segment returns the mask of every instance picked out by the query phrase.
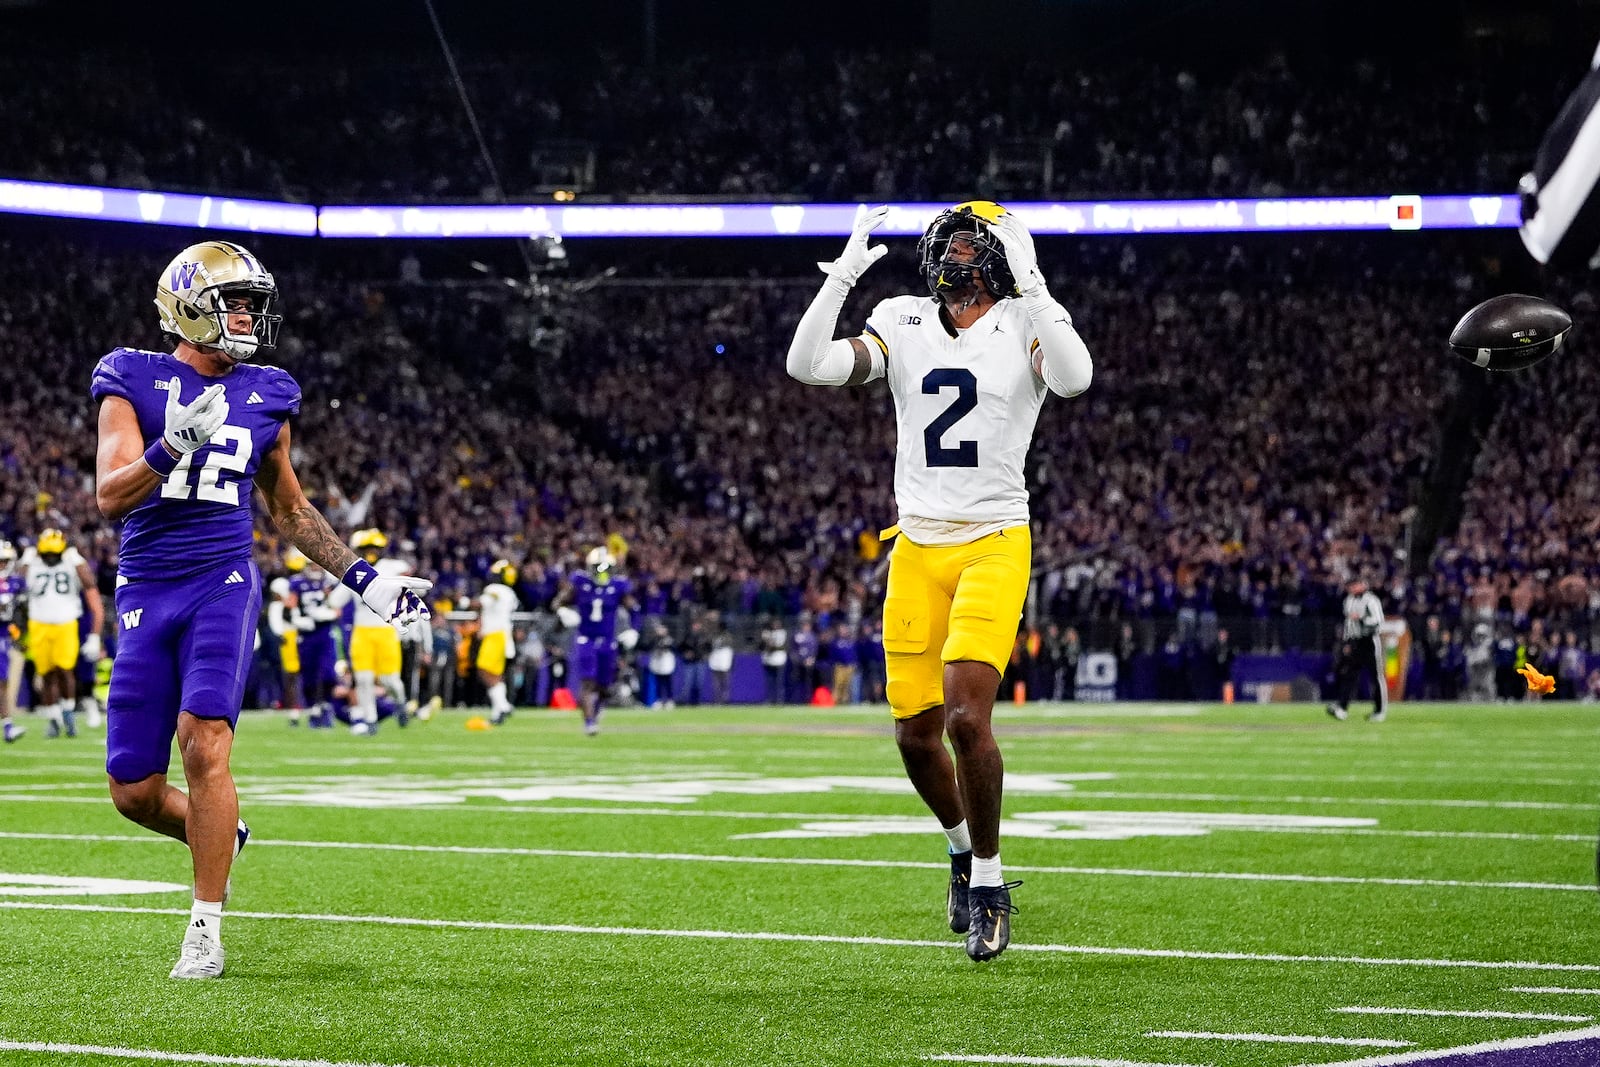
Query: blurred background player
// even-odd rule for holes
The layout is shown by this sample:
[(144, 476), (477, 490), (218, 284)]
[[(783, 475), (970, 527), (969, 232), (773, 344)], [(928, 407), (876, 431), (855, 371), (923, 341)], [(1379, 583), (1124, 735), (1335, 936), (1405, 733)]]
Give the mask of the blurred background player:
[[(1008, 946), (1013, 904), (1002, 876), (999, 836), (1004, 765), (990, 725), (997, 689), (1012, 652), (1030, 579), (1031, 543), (1024, 461), (1046, 393), (1075, 397), (1091, 384), (1092, 360), (1064, 308), (1051, 297), (1037, 263), (1031, 236), (1019, 218), (992, 201), (969, 201), (938, 214), (917, 247), (929, 296), (898, 296), (877, 304), (860, 337), (833, 339), (844, 301), (862, 273), (886, 253), (884, 245), (868, 248), (868, 236), (887, 217), (887, 206), (861, 213), (841, 257), (820, 267), (829, 276), (797, 327), (787, 358), (788, 374), (807, 385), (858, 385), (888, 377), (899, 426), (894, 480), (899, 522), (882, 536), (898, 538), (891, 556), (884, 610), (887, 695), (895, 719), (897, 742), (909, 777), (946, 832), (952, 865), (946, 908), (951, 930), (967, 933), (966, 949), (972, 960), (990, 960)], [(955, 751), (954, 763), (942, 740), (947, 732)]]
[(289, 579), (281, 577), (273, 580), (269, 590), (271, 599), (267, 609), (267, 627), (278, 644), (278, 655), (281, 671), (283, 705), (289, 710), (290, 725), (296, 726), (300, 724), (302, 706), (300, 642), (301, 635), (312, 628), (313, 622), (302, 614)]
[(572, 644), (571, 669), (579, 687), (578, 697), (583, 716), (585, 734), (596, 735), (605, 696), (616, 679), (618, 639), (618, 612), (623, 606), (636, 611), (629, 580), (615, 573), (616, 561), (609, 547), (600, 546), (591, 550), (586, 557), (586, 570), (575, 575), (556, 600), (557, 612), (564, 626), (578, 630)]
[[(351, 714), (351, 730), (357, 734), (370, 734), (378, 722), (376, 689), (380, 684), (392, 699), (403, 705), (406, 697), (402, 676), (402, 652), (400, 634), (383, 616), (358, 599), (350, 588), (342, 586), (329, 595), (328, 607), (337, 612), (352, 603), (354, 608), (349, 649), (349, 665), (354, 677), (356, 698)], [(365, 528), (352, 535), (350, 546), (382, 578), (411, 580), (412, 567), (407, 561), (384, 555), (389, 539), (378, 528)]]
[(25, 728), (13, 719), (16, 689), (13, 683), (13, 673), (20, 674), (20, 663), (13, 671), (11, 630), (15, 607), (24, 594), (26, 587), (25, 579), (17, 569), (18, 555), (14, 545), (5, 539), (0, 539), (0, 737), (6, 743), (16, 742), (25, 732)]
[(301, 619), (310, 626), (299, 631), (298, 649), (301, 671), (302, 696), (307, 705), (312, 706), (326, 699), (337, 681), (336, 664), (341, 659), (338, 641), (338, 612), (328, 605), (328, 596), (339, 584), (320, 567), (292, 546), (284, 555), (290, 589), (296, 598)]
[[(35, 546), (22, 556), (22, 564), (26, 585), (28, 622), (28, 653), (35, 669), (35, 707), (48, 716), (47, 736), (75, 736), (76, 671), (80, 655), (92, 662), (100, 659), (104, 613), (102, 600), (86, 562), (58, 528), (42, 531)], [(79, 636), (86, 602), (90, 618), (87, 636)]]
[[(356, 719), (356, 691), (347, 666), (340, 664), (337, 670), (335, 683), (328, 697), (313, 709), (313, 724), (330, 728), (336, 721), (354, 727), (357, 722), (366, 722), (365, 718)], [(406, 714), (404, 706), (383, 692), (378, 692), (373, 700), (378, 723), (388, 719), (403, 720)]]
[[(173, 353), (118, 348), (98, 361), (90, 390), (99, 405), (96, 501), (105, 518), (122, 521), (116, 608), (122, 628), (107, 701), (107, 774), (115, 807), (128, 819), (187, 844), (194, 862), (194, 901), (173, 978), (216, 978), (224, 972), (221, 920), (231, 863), (248, 838), (228, 762), (261, 607), (261, 577), (253, 562), (252, 482), (284, 537), (352, 589), (379, 618), (402, 629), (428, 614), (418, 596), (430, 582), (384, 576), (350, 552), (304, 495), (292, 466), (289, 418), (300, 410), (301, 389), (286, 371), (247, 362), (275, 344), (280, 319), (274, 278), (243, 246), (210, 240), (184, 249), (160, 274), (155, 298), (161, 331), (176, 343)], [(167, 784), (173, 738), (178, 739), (188, 794)]]
[(516, 650), (511, 617), (518, 607), (518, 599), (514, 589), (518, 570), (502, 558), (491, 565), (488, 582), (480, 594), (479, 615), (479, 644), (475, 664), (490, 702), (491, 720), (495, 725), (501, 724), (512, 711), (505, 679), (507, 664), (516, 661)]

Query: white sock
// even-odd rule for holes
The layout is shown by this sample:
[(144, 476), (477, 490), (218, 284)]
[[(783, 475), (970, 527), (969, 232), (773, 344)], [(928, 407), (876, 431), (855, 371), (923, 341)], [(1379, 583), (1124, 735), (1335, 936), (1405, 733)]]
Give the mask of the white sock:
[(57, 714), (63, 716), (74, 711), (74, 705), (72, 700), (68, 699), (63, 699), (57, 703)]
[(63, 722), (60, 705), (57, 702), (52, 704), (39, 706), (35, 709), (48, 720), (54, 723), (58, 726), (62, 726)]
[(400, 676), (395, 674), (388, 674), (378, 678), (379, 684), (385, 689), (392, 700), (399, 704), (404, 704), (406, 697), (404, 684)]
[(974, 855), (972, 864), (971, 887), (994, 887), (1003, 885), (1001, 861), (999, 853), (992, 857), (985, 858)]
[(971, 842), (968, 824), (967, 820), (963, 820), (954, 827), (944, 828), (949, 844), (949, 853), (954, 854), (971, 851)]
[(191, 933), (205, 933), (215, 940), (220, 941), (220, 932), (223, 909), (222, 902), (208, 902), (195, 898), (192, 905), (189, 929)]
[(377, 722), (375, 684), (375, 676), (373, 672), (362, 671), (355, 675), (355, 684), (357, 697), (355, 706), (352, 710), (352, 719), (372, 723)]
[(507, 688), (506, 683), (502, 681), (487, 688), (492, 710), (498, 712), (510, 710), (510, 705), (506, 695)]

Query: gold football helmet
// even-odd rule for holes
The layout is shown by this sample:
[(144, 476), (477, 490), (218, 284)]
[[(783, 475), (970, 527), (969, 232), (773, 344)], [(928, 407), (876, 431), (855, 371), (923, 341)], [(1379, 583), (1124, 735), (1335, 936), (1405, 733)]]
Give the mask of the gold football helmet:
[(506, 559), (495, 560), (489, 570), (490, 579), (508, 586), (514, 586), (517, 580), (518, 574), (517, 568)]
[(351, 536), (350, 546), (357, 554), (371, 563), (379, 558), (388, 544), (387, 538), (379, 528), (366, 528), (357, 531)]
[[(274, 348), (282, 316), (274, 311), (278, 293), (273, 276), (243, 247), (227, 241), (208, 241), (189, 246), (170, 262), (160, 277), (155, 300), (162, 332), (197, 346), (220, 349), (235, 360), (249, 360), (261, 350)], [(229, 330), (229, 316), (248, 314), (251, 328), (245, 334)], [(242, 297), (245, 306), (228, 306)]]
[(42, 556), (53, 555), (58, 556), (64, 554), (67, 548), (67, 539), (61, 530), (54, 528), (47, 528), (41, 532), (35, 547), (37, 553)]

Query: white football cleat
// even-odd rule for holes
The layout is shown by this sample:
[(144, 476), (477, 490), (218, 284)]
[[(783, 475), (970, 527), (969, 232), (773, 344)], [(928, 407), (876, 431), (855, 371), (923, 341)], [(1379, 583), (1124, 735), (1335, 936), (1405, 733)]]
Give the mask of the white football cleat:
[(179, 960), (168, 977), (175, 979), (217, 978), (222, 975), (224, 968), (224, 951), (221, 942), (206, 933), (196, 933), (192, 927), (184, 939)]
[(374, 732), (370, 724), (361, 719), (351, 723), (350, 731), (352, 735), (359, 736), (369, 736)]
[(1331, 717), (1339, 721), (1346, 721), (1348, 714), (1346, 709), (1335, 704), (1329, 703), (1326, 708), (1326, 713)]

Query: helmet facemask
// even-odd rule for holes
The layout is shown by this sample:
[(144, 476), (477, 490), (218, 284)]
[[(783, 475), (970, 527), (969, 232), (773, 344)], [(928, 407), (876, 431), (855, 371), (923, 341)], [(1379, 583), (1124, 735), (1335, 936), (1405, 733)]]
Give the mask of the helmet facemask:
[(1015, 292), (1015, 280), (1005, 259), (1003, 247), (990, 231), (987, 222), (966, 205), (940, 212), (919, 242), (918, 254), (922, 271), (930, 292), (937, 297), (955, 296), (980, 287), (998, 300)]
[[(202, 300), (209, 295), (212, 306), (204, 312), (216, 326), (217, 338), (213, 345), (239, 361), (249, 361), (260, 351), (275, 348), (282, 316), (274, 311), (277, 295), (275, 287), (270, 289), (249, 285), (216, 287), (201, 294)], [(249, 332), (237, 333), (230, 330), (230, 319), (248, 314), (250, 321)]]

